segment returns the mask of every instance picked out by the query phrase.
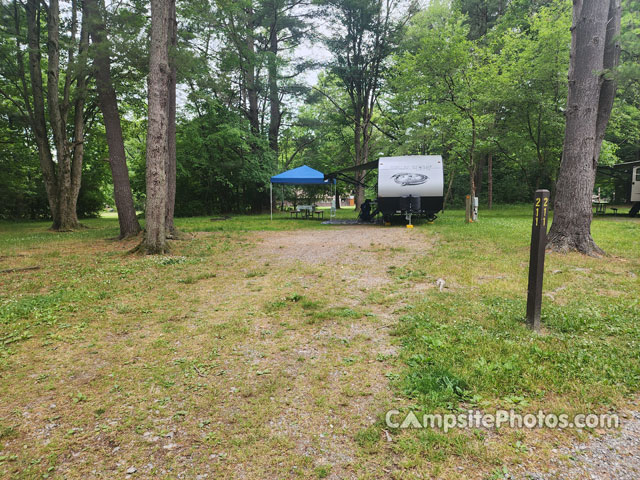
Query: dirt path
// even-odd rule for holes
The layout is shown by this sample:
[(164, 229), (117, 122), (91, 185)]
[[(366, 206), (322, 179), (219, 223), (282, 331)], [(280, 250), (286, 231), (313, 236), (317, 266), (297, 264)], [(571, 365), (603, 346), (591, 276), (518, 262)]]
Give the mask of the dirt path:
[[(380, 230), (363, 225), (315, 231), (278, 232), (259, 233), (249, 240), (257, 243), (239, 258), (230, 278), (215, 280), (224, 290), (216, 290), (216, 298), (225, 298), (225, 303), (208, 322), (233, 322), (242, 312), (249, 313), (244, 339), (234, 339), (233, 354), (224, 364), (225, 374), (218, 382), (224, 403), (241, 417), (261, 417), (251, 425), (263, 434), (262, 444), (243, 449), (252, 462), (244, 461), (237, 450), (227, 455), (235, 456), (233, 475), (237, 478), (268, 478), (300, 472), (328, 474), (330, 478), (355, 478), (364, 473), (380, 472), (392, 467), (393, 458), (381, 459), (364, 453), (371, 427), (394, 401), (387, 376), (394, 370), (395, 344), (388, 332), (396, 323), (394, 312), (402, 303), (402, 294), (395, 286), (389, 269), (410, 263), (415, 256), (425, 254), (432, 246), (424, 233), (395, 229)], [(247, 430), (226, 429), (231, 438), (246, 439)], [(264, 444), (279, 446), (265, 451)], [(203, 312), (213, 308), (213, 303), (204, 307)]]

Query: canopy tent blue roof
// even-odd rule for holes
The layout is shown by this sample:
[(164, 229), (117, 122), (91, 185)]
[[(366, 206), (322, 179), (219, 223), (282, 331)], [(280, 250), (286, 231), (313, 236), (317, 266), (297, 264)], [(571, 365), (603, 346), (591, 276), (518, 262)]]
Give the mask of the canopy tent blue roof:
[(292, 169), (271, 177), (271, 183), (282, 184), (294, 184), (298, 185), (319, 184), (326, 184), (335, 183), (335, 179), (329, 180), (325, 180), (323, 173), (305, 165)]

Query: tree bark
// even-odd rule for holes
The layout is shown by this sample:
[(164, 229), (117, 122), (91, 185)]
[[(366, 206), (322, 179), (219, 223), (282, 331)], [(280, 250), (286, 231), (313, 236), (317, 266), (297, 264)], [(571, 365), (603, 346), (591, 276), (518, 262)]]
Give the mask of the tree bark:
[(574, 250), (589, 255), (598, 255), (604, 253), (595, 243), (591, 236), (590, 227), (592, 219), (592, 196), (598, 159), (601, 145), (615, 95), (615, 82), (607, 77), (605, 70), (614, 68), (618, 64), (620, 49), (616, 43), (620, 28), (620, 0), (574, 0), (571, 52), (565, 134), (562, 159), (557, 181), (554, 205), (554, 220), (549, 233), (548, 246), (557, 251), (566, 252)]
[(246, 80), (246, 86), (248, 105), (248, 116), (252, 133), (258, 137), (260, 134), (260, 123), (258, 93), (256, 77), (255, 42), (253, 32), (255, 27), (254, 14), (253, 9), (249, 8), (247, 12), (248, 24), (248, 34), (246, 40), (247, 57)]
[(165, 228), (168, 236), (172, 237), (177, 234), (174, 224), (177, 167), (176, 162), (176, 99), (177, 67), (176, 63), (177, 35), (176, 0), (169, 0), (170, 4), (169, 19), (169, 64), (170, 68), (169, 79), (168, 132), (167, 131), (168, 151), (166, 168), (167, 182), (167, 195)]
[[(77, 195), (74, 196), (73, 180), (72, 178), (74, 170), (73, 165), (72, 143), (68, 141), (66, 131), (66, 122), (68, 107), (66, 95), (67, 87), (65, 86), (65, 96), (61, 105), (59, 95), (60, 67), (60, 46), (59, 33), (60, 21), (58, 0), (51, 0), (47, 12), (47, 99), (49, 120), (57, 158), (58, 208), (58, 217), (53, 219), (53, 230), (68, 231), (78, 228), (79, 224), (76, 211)], [(71, 70), (70, 67), (65, 82)]]
[(107, 36), (104, 17), (105, 11), (103, 2), (98, 0), (85, 0), (86, 11), (89, 18), (92, 44), (92, 54), (99, 106), (103, 115), (109, 152), (109, 162), (112, 175), (114, 191), (114, 198), (118, 215), (120, 233), (119, 237), (124, 238), (137, 235), (141, 230), (135, 210), (126, 160), (125, 149), (117, 98), (111, 77), (111, 50)]
[(32, 126), (37, 145), (40, 163), (51, 214), (55, 224), (58, 214), (58, 190), (55, 167), (49, 142), (45, 111), (45, 99), (41, 69), (40, 24), (40, 9), (38, 0), (27, 0), (26, 8), (27, 24), (27, 39), (29, 55), (29, 67), (31, 91), (33, 100), (33, 117)]
[(170, 73), (169, 56), (169, 34), (170, 0), (151, 0), (151, 39), (148, 84), (148, 122), (146, 160), (146, 210), (145, 214), (146, 222), (145, 235), (140, 249), (145, 253), (152, 254), (166, 253), (167, 245), (165, 222), (166, 216), (167, 190), (166, 166), (168, 159), (168, 140), (169, 80)]
[(270, 118), (268, 135), (270, 148), (274, 153), (277, 160), (279, 151), (278, 139), (281, 122), (280, 96), (278, 86), (278, 67), (277, 63), (278, 53), (278, 9), (274, 7), (272, 23), (270, 32), (269, 45), (268, 75), (269, 89)]
[[(84, 132), (85, 128), (84, 113), (84, 108), (87, 91), (87, 68), (89, 41), (89, 37), (88, 18), (86, 14), (86, 10), (83, 5), (82, 23), (80, 33), (80, 40), (78, 52), (78, 63), (76, 73), (77, 77), (76, 82), (76, 92), (74, 104), (74, 134), (73, 143), (71, 149), (71, 190), (67, 207), (68, 212), (72, 213), (75, 220), (75, 229), (78, 225), (76, 210), (77, 202), (81, 186), (81, 180), (84, 150)], [(73, 70), (69, 69), (68, 75)]]
[(493, 175), (492, 170), (493, 158), (493, 154), (489, 153), (487, 161), (487, 180), (488, 202), (488, 209), (492, 209), (493, 199)]
[[(358, 114), (356, 110), (356, 114), (354, 130), (354, 141), (355, 165), (360, 165), (364, 163), (363, 158), (363, 144), (362, 140), (363, 132), (363, 127)], [(362, 183), (366, 172), (362, 170), (357, 170), (354, 175), (354, 178), (356, 182), (355, 187), (355, 210), (359, 210), (364, 201), (365, 192)]]
[(470, 113), (468, 111), (468, 115), (471, 122), (472, 128), (472, 142), (470, 147), (469, 156), (468, 166), (470, 189), (470, 194), (472, 202), (476, 194), (476, 185), (475, 181), (476, 171), (475, 151), (476, 145), (477, 134), (475, 117)]

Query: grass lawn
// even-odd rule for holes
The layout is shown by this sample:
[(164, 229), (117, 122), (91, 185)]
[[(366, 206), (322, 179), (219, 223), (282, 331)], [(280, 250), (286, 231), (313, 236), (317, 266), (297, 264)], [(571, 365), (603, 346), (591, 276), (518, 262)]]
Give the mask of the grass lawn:
[[(0, 270), (40, 266), (39, 270), (0, 273), (0, 478), (344, 478), (500, 478), (529, 469), (544, 470), (556, 447), (601, 431), (484, 429), (444, 431), (388, 428), (384, 422), (385, 411), (460, 412), (471, 408), (489, 412), (498, 408), (561, 413), (624, 411), (636, 400), (640, 381), (640, 219), (596, 217), (591, 228), (595, 240), (609, 255), (602, 258), (547, 254), (542, 334), (531, 333), (524, 324), (531, 207), (496, 207), (492, 212), (482, 211), (479, 223), (464, 225), (464, 211), (449, 210), (432, 224), (420, 223), (412, 231), (399, 226), (335, 226), (277, 216), (240, 216), (218, 222), (205, 217), (178, 219), (175, 224), (188, 236), (173, 242), (171, 256), (145, 257), (128, 253), (137, 241), (118, 242), (116, 217), (85, 220), (86, 229), (64, 234), (49, 233), (47, 222), (0, 223)], [(354, 210), (342, 210), (339, 216), (353, 219)]]

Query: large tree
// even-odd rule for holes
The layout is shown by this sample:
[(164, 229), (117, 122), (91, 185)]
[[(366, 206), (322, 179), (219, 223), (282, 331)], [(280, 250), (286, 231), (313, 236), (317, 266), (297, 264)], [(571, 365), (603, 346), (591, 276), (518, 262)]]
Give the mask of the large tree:
[[(22, 110), (28, 120), (37, 145), (39, 159), (53, 223), (52, 229), (62, 231), (73, 230), (79, 226), (76, 208), (81, 182), (84, 147), (85, 121), (85, 102), (87, 94), (87, 56), (89, 37), (86, 19), (77, 0), (72, 1), (68, 18), (61, 19), (59, 0), (51, 0), (47, 6), (36, 0), (26, 0), (26, 31), (28, 58), (28, 70), (24, 66), (25, 51), (22, 47), (22, 15), (17, 0), (13, 5), (16, 41), (16, 50), (20, 95), (23, 105)], [(46, 24), (46, 36), (42, 35), (43, 16)], [(45, 49), (47, 56), (46, 67), (43, 63), (42, 53)], [(45, 87), (42, 72), (46, 71), (47, 81)]]
[(263, 21), (262, 26), (266, 33), (261, 43), (267, 58), (267, 73), (269, 113), (269, 119), (268, 134), (269, 146), (277, 158), (279, 151), (279, 139), (283, 116), (283, 99), (287, 96), (301, 90), (300, 85), (289, 82), (302, 72), (310, 62), (299, 61), (294, 63), (286, 54), (297, 48), (308, 35), (308, 19), (311, 13), (307, 0), (263, 0), (261, 14)]
[(170, 0), (169, 13), (168, 35), (169, 65), (168, 90), (169, 97), (168, 110), (167, 141), (167, 155), (165, 166), (167, 185), (167, 195), (165, 207), (165, 228), (169, 238), (173, 238), (177, 233), (174, 223), (174, 216), (175, 208), (177, 167), (176, 158), (176, 112), (177, 108), (176, 101), (177, 73), (177, 25), (176, 0)]
[(620, 55), (619, 37), (621, 12), (620, 0), (574, 0), (568, 95), (563, 153), (556, 189), (554, 219), (549, 233), (548, 246), (555, 250), (564, 252), (574, 250), (590, 255), (603, 253), (592, 239), (590, 229), (592, 217), (592, 196), (601, 146), (614, 101), (616, 86), (612, 71), (618, 64)]
[(141, 229), (136, 216), (126, 160), (125, 149), (117, 98), (111, 75), (111, 46), (107, 37), (105, 17), (106, 11), (103, 0), (84, 0), (89, 24), (92, 43), (90, 51), (93, 59), (93, 68), (98, 96), (98, 101), (103, 117), (109, 151), (109, 164), (111, 169), (114, 189), (114, 198), (117, 210), (120, 230), (120, 239), (138, 234)]
[(172, 4), (176, 0), (151, 0), (151, 38), (149, 62), (148, 93), (148, 116), (146, 162), (146, 207), (145, 214), (146, 222), (145, 233), (141, 248), (143, 252), (151, 254), (163, 253), (167, 252), (167, 236), (166, 223), (168, 190), (167, 185), (167, 166), (169, 162), (170, 91), (171, 79), (170, 53)]

